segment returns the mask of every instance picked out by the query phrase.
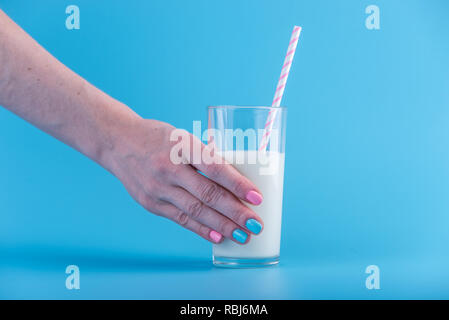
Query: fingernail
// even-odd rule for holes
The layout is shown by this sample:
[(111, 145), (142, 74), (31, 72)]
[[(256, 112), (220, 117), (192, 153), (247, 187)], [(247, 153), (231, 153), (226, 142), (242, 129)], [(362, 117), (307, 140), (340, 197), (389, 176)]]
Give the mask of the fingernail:
[(222, 237), (223, 236), (219, 233), (213, 230), (211, 232), (210, 230), (209, 236), (215, 243), (219, 243), (221, 241)]
[(245, 232), (239, 229), (235, 229), (237, 230), (234, 230), (233, 235), (234, 239), (239, 242), (243, 244), (246, 240), (248, 236)]
[(257, 220), (253, 219), (248, 219), (246, 222), (246, 226), (248, 229), (249, 230), (255, 234), (259, 234), (262, 229), (262, 226)]
[(249, 191), (246, 196), (246, 199), (250, 202), (255, 205), (260, 205), (258, 204), (262, 203), (263, 197), (258, 192), (254, 191)]

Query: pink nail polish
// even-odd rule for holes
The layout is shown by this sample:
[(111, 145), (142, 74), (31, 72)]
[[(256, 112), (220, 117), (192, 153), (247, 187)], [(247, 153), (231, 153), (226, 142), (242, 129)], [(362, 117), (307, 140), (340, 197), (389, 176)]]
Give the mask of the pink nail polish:
[(249, 191), (246, 196), (246, 199), (251, 203), (255, 205), (257, 205), (261, 204), (263, 199), (262, 195), (261, 195), (255, 191)]
[(216, 243), (219, 243), (221, 241), (222, 237), (223, 236), (219, 233), (213, 230), (212, 230), (209, 235), (212, 240)]

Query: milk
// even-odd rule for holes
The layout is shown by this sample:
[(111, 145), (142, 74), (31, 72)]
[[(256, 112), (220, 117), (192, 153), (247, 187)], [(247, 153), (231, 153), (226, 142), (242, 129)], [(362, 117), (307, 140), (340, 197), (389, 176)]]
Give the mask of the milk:
[(242, 245), (236, 243), (230, 239), (226, 239), (221, 243), (217, 245), (213, 245), (213, 251), (214, 257), (237, 258), (239, 259), (246, 258), (252, 259), (257, 258), (267, 258), (278, 257), (280, 252), (283, 184), (285, 154), (276, 152), (240, 151), (227, 151), (221, 154), (229, 162), (242, 174), (252, 181), (261, 191), (264, 198), (261, 205), (255, 206), (245, 203), (249, 207), (260, 216), (264, 223), (264, 230), (258, 235), (252, 234), (249, 243)]

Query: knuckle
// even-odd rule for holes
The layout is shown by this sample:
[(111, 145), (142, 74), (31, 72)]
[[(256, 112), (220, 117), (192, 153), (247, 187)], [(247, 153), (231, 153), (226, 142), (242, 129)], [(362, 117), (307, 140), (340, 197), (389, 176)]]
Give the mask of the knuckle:
[(229, 235), (233, 233), (232, 232), (234, 228), (234, 224), (230, 221), (226, 219), (224, 219), (220, 222), (219, 226), (218, 231), (223, 234), (225, 235)]
[(136, 197), (136, 201), (146, 208), (147, 206), (148, 201), (147, 196), (144, 192), (140, 192)]
[(198, 231), (199, 234), (204, 237), (208, 238), (209, 234), (209, 228), (203, 225), (200, 225)]
[(224, 166), (219, 164), (213, 164), (215, 165), (211, 165), (210, 169), (209, 176), (214, 179), (219, 177), (223, 172), (224, 168)]
[(149, 195), (154, 194), (155, 189), (156, 189), (154, 184), (152, 183), (147, 183), (143, 185), (143, 189), (146, 195)]
[(200, 216), (202, 212), (204, 206), (203, 205), (200, 201), (195, 201), (188, 205), (188, 211), (193, 219), (198, 219)]
[(169, 174), (172, 170), (171, 166), (170, 165), (171, 163), (168, 156), (165, 154), (158, 154), (154, 156), (153, 156), (151, 160), (151, 164), (153, 169), (155, 173), (161, 176), (165, 176)]
[(175, 177), (179, 177), (180, 174), (182, 169), (183, 169), (183, 165), (181, 164), (173, 164), (170, 169), (170, 171), (171, 175)]
[(147, 210), (152, 208), (153, 206), (153, 201), (146, 193), (142, 192), (137, 197), (137, 201)]
[(183, 211), (179, 211), (175, 219), (177, 223), (183, 226), (186, 226), (189, 220), (189, 216), (185, 213)]
[(235, 182), (234, 189), (235, 194), (239, 195), (244, 193), (245, 189), (245, 184), (243, 180), (241, 179), (239, 179)]
[(159, 159), (156, 165), (156, 169), (158, 174), (165, 177), (166, 176), (172, 171), (169, 165), (165, 159)]
[(201, 200), (207, 204), (211, 205), (215, 205), (223, 196), (223, 190), (217, 185), (213, 183), (210, 183), (203, 186), (201, 192)]
[(243, 209), (239, 209), (235, 211), (232, 218), (237, 224), (243, 224), (243, 220), (244, 222), (246, 219), (247, 214), (245, 210)]
[(161, 194), (161, 192), (162, 186), (157, 182), (153, 180), (153, 181), (145, 183), (143, 186), (144, 193), (148, 196), (156, 197)]
[(171, 172), (170, 168), (166, 165), (161, 165), (159, 169), (159, 172), (160, 176), (165, 177), (167, 177)]
[(158, 201), (153, 198), (142, 193), (142, 195), (139, 195), (137, 200), (142, 206), (144, 208), (149, 212), (157, 216), (165, 217), (163, 216), (166, 216), (164, 212), (160, 210), (160, 205), (159, 207)]

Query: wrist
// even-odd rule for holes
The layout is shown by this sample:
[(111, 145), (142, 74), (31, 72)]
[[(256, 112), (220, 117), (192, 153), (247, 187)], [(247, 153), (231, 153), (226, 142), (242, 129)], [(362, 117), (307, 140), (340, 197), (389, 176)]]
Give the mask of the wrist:
[(107, 111), (98, 126), (99, 134), (97, 135), (98, 139), (95, 143), (94, 152), (91, 158), (113, 174), (117, 176), (118, 172), (120, 158), (127, 154), (133, 143), (132, 137), (135, 130), (141, 126), (141, 124), (144, 120), (128, 107), (114, 99), (114, 102), (107, 105)]

